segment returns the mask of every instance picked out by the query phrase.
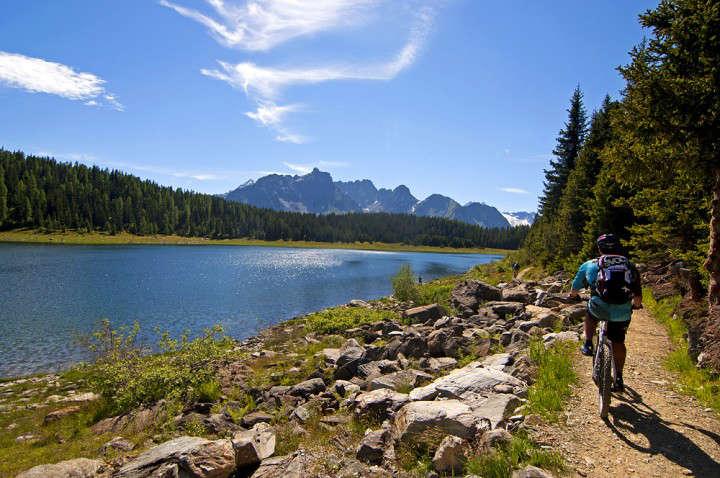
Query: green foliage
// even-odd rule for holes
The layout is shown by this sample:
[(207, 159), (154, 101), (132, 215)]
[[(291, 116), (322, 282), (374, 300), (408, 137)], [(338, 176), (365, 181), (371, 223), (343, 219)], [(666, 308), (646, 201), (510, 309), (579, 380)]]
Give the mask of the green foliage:
[(682, 319), (675, 314), (681, 298), (677, 296), (656, 301), (649, 289), (643, 289), (643, 302), (655, 318), (666, 327), (669, 336), (673, 344), (673, 348), (668, 355), (665, 362), (668, 369), (678, 374), (679, 378), (680, 389), (685, 393), (695, 397), (705, 406), (713, 408), (716, 412), (720, 413), (720, 378), (703, 369), (699, 369), (691, 358), (686, 337), (687, 329)]
[(538, 367), (536, 381), (530, 388), (528, 393), (527, 412), (537, 414), (551, 421), (556, 421), (558, 412), (563, 410), (567, 400), (571, 394), (571, 386), (577, 379), (572, 363), (576, 345), (570, 342), (562, 343), (557, 343), (547, 349), (540, 340), (534, 340), (530, 342), (529, 352), (530, 358)]
[(410, 265), (404, 264), (400, 268), (399, 272), (391, 279), (394, 297), (401, 301), (408, 301), (417, 302), (419, 298), (419, 294), (414, 274), (410, 266)]
[(511, 478), (513, 470), (530, 465), (534, 466), (560, 474), (565, 468), (565, 464), (562, 455), (557, 452), (544, 450), (538, 447), (524, 434), (520, 432), (513, 435), (511, 441), (506, 444), (499, 445), (497, 449), (493, 449), (469, 459), (466, 465), (465, 473), (480, 476), (484, 478)]
[[(83, 376), (90, 388), (103, 396), (107, 404), (107, 413), (112, 414), (122, 413), (138, 406), (151, 404), (161, 399), (189, 402), (202, 399), (211, 401), (219, 399), (219, 386), (215, 380), (215, 371), (216, 361), (225, 355), (232, 348), (232, 341), (224, 335), (220, 326), (205, 331), (204, 335), (194, 340), (184, 339), (173, 344), (170, 350), (164, 350), (161, 354), (143, 355), (133, 348), (127, 350), (124, 345), (138, 332), (134, 329), (128, 334), (112, 330), (109, 323), (103, 325), (99, 332), (92, 335), (110, 339), (110, 344), (122, 344), (120, 348), (110, 346), (103, 349), (107, 351), (106, 355), (97, 357), (94, 363), (80, 366), (71, 372), (74, 376)], [(160, 344), (164, 347), (168, 347), (168, 342), (166, 337)]]
[[(429, 246), (517, 248), (527, 233), (527, 228), (488, 229), (442, 218), (380, 213), (325, 214), (321, 215), (273, 211), (226, 200), (220, 197), (161, 186), (124, 173), (76, 164), (59, 163), (53, 160), (0, 149), (0, 167), (4, 172), (0, 185), (0, 225), (3, 229), (32, 228), (54, 231), (69, 229), (88, 232), (101, 231), (112, 234), (123, 232), (142, 235), (167, 234), (218, 239), (239, 238), (350, 243), (357, 242), (377, 242)], [(2, 219), (3, 189), (2, 183), (7, 189), (7, 217)]]
[(310, 314), (304, 318), (305, 325), (309, 330), (325, 334), (339, 332), (368, 323), (373, 323), (385, 320), (399, 320), (399, 316), (397, 313), (390, 311), (370, 309), (359, 307), (334, 307)]

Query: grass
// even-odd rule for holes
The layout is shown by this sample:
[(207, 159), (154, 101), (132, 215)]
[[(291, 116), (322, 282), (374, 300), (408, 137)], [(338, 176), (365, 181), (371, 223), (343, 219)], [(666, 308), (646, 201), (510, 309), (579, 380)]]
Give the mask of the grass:
[(720, 413), (720, 378), (712, 374), (707, 370), (698, 368), (688, 352), (687, 329), (682, 319), (674, 315), (681, 298), (676, 296), (656, 301), (648, 288), (643, 290), (643, 300), (648, 309), (658, 322), (664, 325), (674, 348), (668, 354), (665, 360), (665, 365), (669, 370), (678, 374), (680, 390), (684, 393), (697, 398), (700, 403)]
[(99, 232), (81, 233), (74, 231), (45, 233), (35, 230), (14, 230), (0, 232), (0, 242), (39, 243), (50, 244), (91, 245), (127, 245), (131, 244), (146, 245), (217, 245), (240, 246), (279, 247), (337, 249), (368, 250), (394, 252), (420, 252), (478, 254), (508, 254), (509, 250), (489, 248), (461, 248), (426, 246), (395, 243), (365, 242), (342, 243), (338, 242), (290, 241), (267, 241), (243, 238), (231, 239), (212, 239), (200, 237), (188, 237), (173, 235), (148, 235), (142, 236), (123, 232), (115, 235)]
[(359, 307), (343, 307), (341, 306), (327, 309), (307, 315), (304, 319), (306, 327), (312, 331), (324, 334), (340, 332), (363, 324), (379, 322), (385, 320), (400, 320), (399, 314), (391, 311), (370, 309)]
[(573, 366), (573, 356), (575, 352), (575, 344), (570, 342), (557, 343), (547, 349), (540, 340), (534, 340), (530, 342), (529, 353), (530, 358), (538, 367), (536, 381), (530, 388), (528, 392), (528, 401), (526, 407), (527, 413), (537, 414), (552, 422), (557, 421), (559, 413), (563, 410), (568, 398), (571, 394), (571, 385), (575, 383), (577, 379)]
[(500, 445), (495, 449), (480, 454), (469, 459), (466, 465), (465, 473), (480, 476), (484, 478), (510, 478), (514, 470), (530, 465), (558, 473), (562, 472), (565, 468), (564, 460), (561, 454), (557, 452), (544, 450), (533, 443), (525, 434), (519, 432), (514, 435), (509, 443)]

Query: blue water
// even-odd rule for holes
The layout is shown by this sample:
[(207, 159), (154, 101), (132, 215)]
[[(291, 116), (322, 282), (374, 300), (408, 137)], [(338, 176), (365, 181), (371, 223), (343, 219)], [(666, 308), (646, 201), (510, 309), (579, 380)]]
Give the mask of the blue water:
[(85, 358), (75, 339), (80, 334), (90, 332), (101, 318), (110, 318), (114, 325), (140, 323), (144, 341), (154, 341), (156, 327), (176, 335), (188, 330), (195, 335), (215, 324), (221, 324), (229, 335), (238, 338), (248, 337), (264, 327), (298, 315), (357, 299), (374, 299), (391, 293), (390, 279), (402, 264), (408, 264), (425, 280), (466, 270), (474, 265), (498, 259), (495, 255), (378, 252), (349, 250), (214, 246), (78, 246), (0, 244), (0, 377), (57, 370)]

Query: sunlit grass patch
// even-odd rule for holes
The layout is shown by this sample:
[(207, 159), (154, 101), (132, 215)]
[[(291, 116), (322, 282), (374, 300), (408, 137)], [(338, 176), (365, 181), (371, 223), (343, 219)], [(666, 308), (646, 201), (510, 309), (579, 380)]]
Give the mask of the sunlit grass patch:
[(563, 410), (571, 393), (571, 385), (575, 383), (577, 379), (573, 366), (573, 358), (576, 344), (571, 342), (559, 342), (548, 348), (539, 340), (534, 340), (530, 342), (529, 353), (531, 359), (538, 367), (536, 381), (530, 388), (528, 392), (527, 413), (535, 413), (550, 421), (556, 421), (559, 412)]
[(330, 333), (339, 332), (362, 325), (362, 324), (373, 323), (385, 320), (399, 320), (400, 316), (394, 312), (386, 310), (378, 310), (359, 307), (334, 307), (310, 314), (304, 317), (306, 326), (309, 330), (325, 334)]
[(509, 443), (499, 445), (496, 449), (489, 450), (469, 459), (465, 470), (466, 474), (481, 476), (485, 478), (508, 478), (512, 476), (513, 471), (519, 468), (530, 465), (558, 473), (562, 472), (565, 468), (565, 464), (562, 455), (557, 452), (545, 450), (537, 446), (525, 435), (521, 433), (516, 433)]
[(712, 374), (707, 370), (698, 368), (689, 353), (687, 338), (687, 328), (682, 319), (675, 314), (681, 298), (676, 296), (656, 301), (648, 288), (643, 290), (643, 301), (655, 319), (666, 327), (670, 339), (673, 344), (673, 348), (665, 359), (665, 364), (668, 369), (678, 374), (681, 392), (696, 397), (705, 406), (710, 407), (720, 414), (720, 378)]

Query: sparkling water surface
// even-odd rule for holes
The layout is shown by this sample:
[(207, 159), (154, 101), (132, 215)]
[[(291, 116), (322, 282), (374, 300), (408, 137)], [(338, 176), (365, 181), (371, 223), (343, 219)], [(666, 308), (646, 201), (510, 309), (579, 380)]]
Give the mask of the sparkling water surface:
[(374, 299), (391, 293), (390, 279), (402, 264), (408, 264), (425, 280), (465, 271), (474, 265), (500, 259), (497, 255), (418, 253), (262, 247), (137, 245), (127, 246), (83, 246), (0, 244), (0, 377), (58, 370), (85, 358), (83, 351), (76, 344), (76, 337), (93, 329), (101, 318), (109, 318), (115, 325), (140, 323), (142, 340), (148, 343), (155, 341), (157, 328), (177, 336), (185, 330), (195, 336), (214, 324), (220, 324), (229, 335), (238, 338), (251, 336), (262, 328), (296, 316), (354, 299)]

